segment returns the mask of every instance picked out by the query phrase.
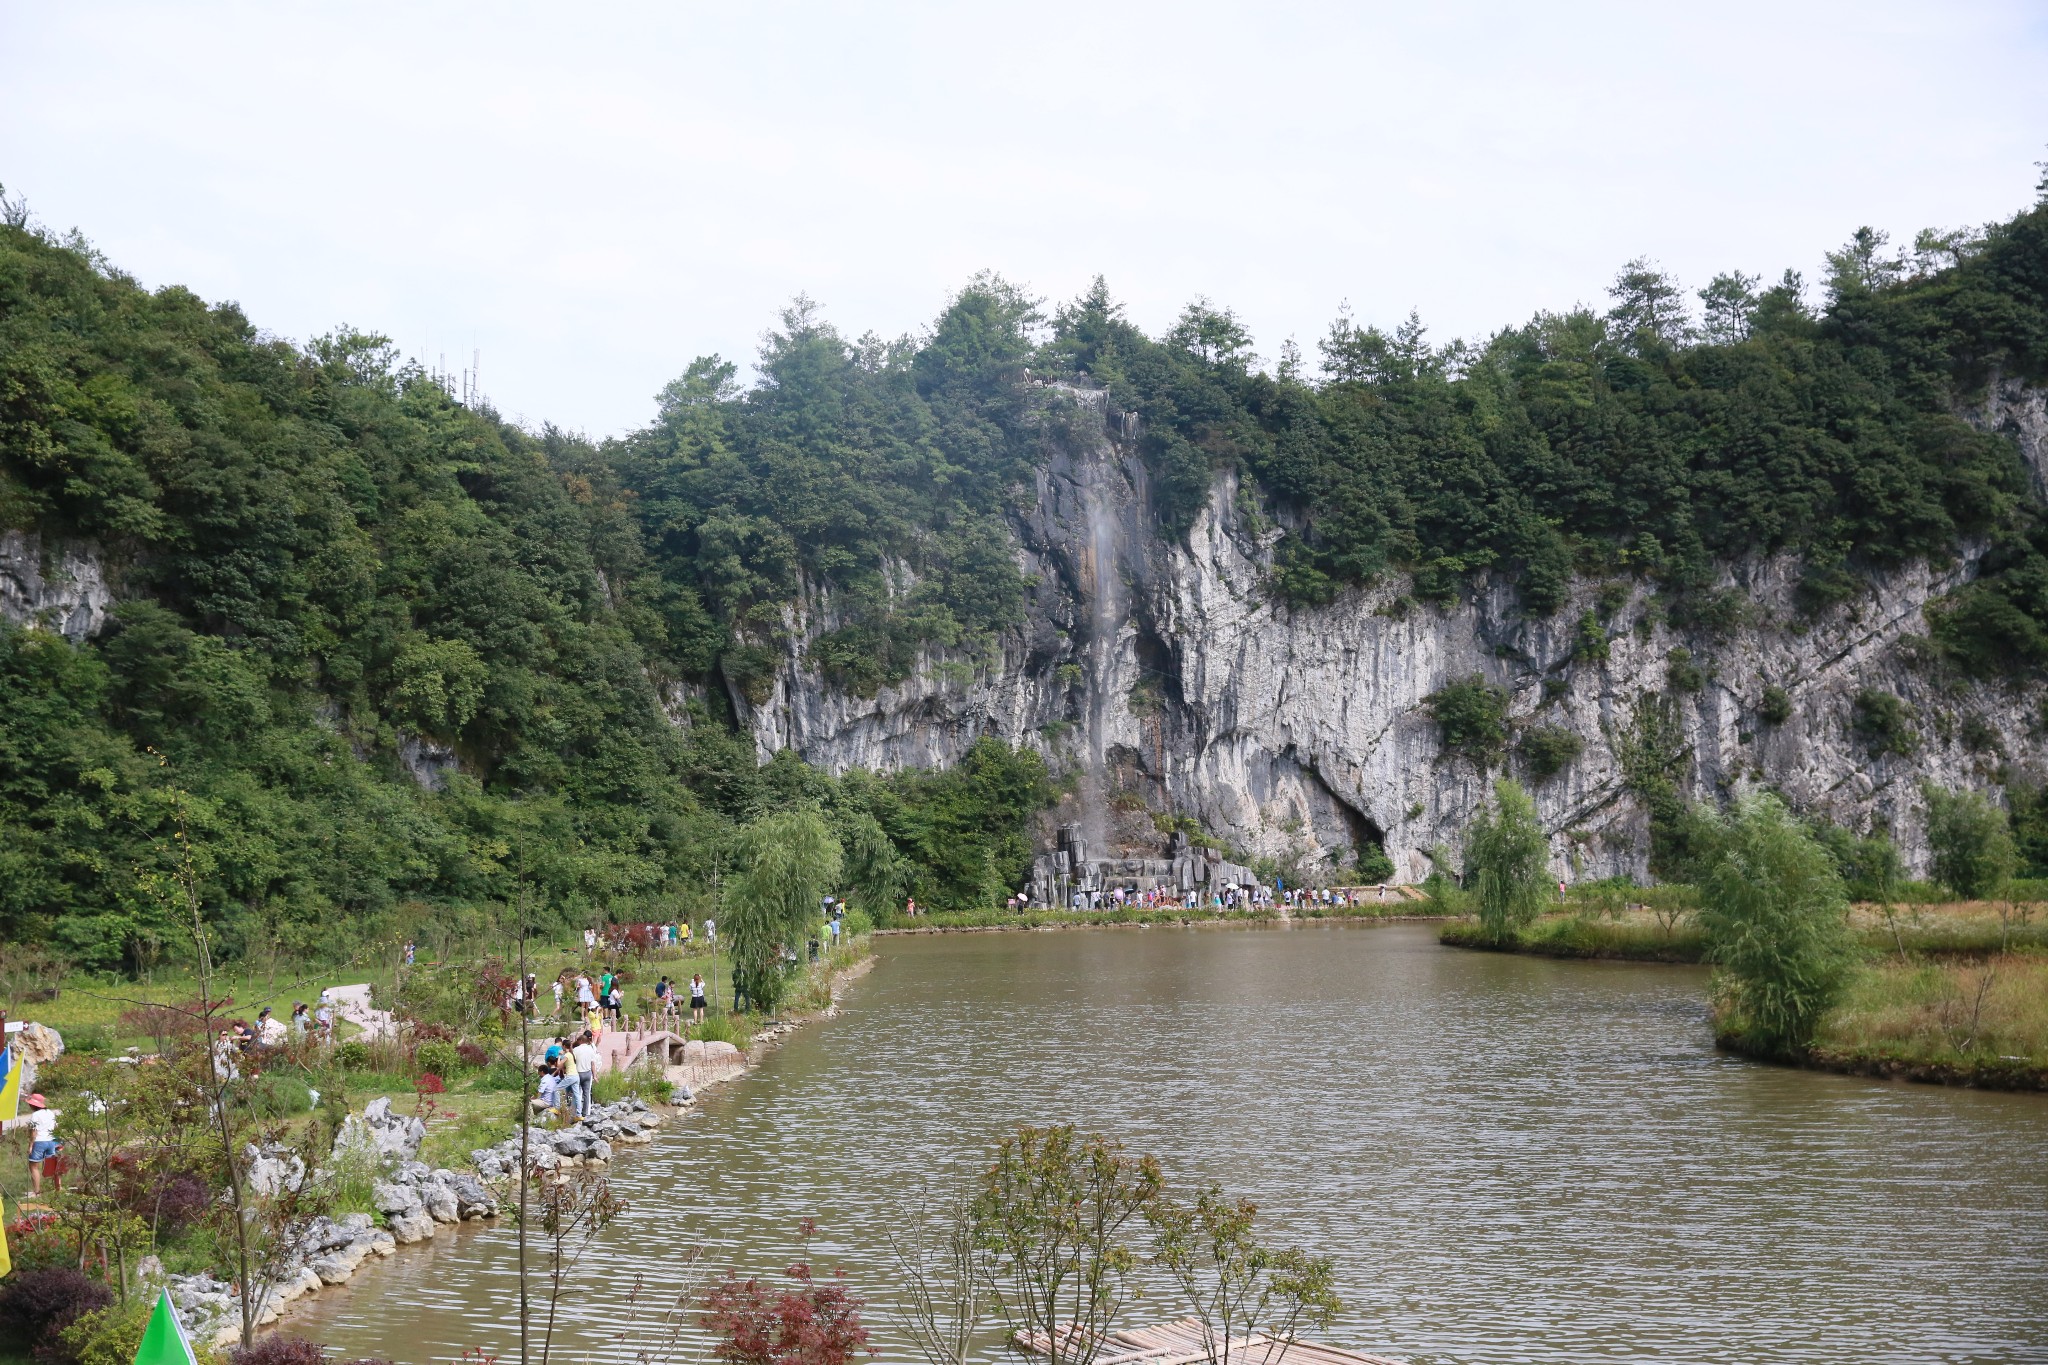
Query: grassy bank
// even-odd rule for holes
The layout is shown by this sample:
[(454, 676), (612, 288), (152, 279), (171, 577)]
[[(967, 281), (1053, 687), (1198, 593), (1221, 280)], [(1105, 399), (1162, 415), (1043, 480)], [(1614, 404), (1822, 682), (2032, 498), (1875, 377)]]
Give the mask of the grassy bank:
[[(1950, 960), (1879, 960), (1867, 964), (1853, 976), (1845, 998), (1828, 1014), (1801, 1064), (1849, 1074), (1996, 1089), (2048, 1091), (2048, 956), (2014, 954)], [(1717, 1009), (1717, 1041), (1729, 1050), (1759, 1056), (1740, 1023)]]
[[(1920, 898), (1891, 906), (1857, 904), (1849, 917), (1862, 957), (1843, 996), (1822, 1023), (1802, 1064), (1843, 1073), (2002, 1089), (2048, 1090), (2048, 906), (1980, 901), (1938, 901)], [(1543, 916), (1508, 945), (1485, 940), (1476, 919), (1461, 918), (1443, 926), (1440, 940), (1449, 945), (1566, 958), (1693, 963), (1706, 960), (1706, 937), (1684, 917), (1629, 909), (1617, 914), (1594, 914), (1582, 908)], [(1717, 1008), (1716, 1040), (1731, 1051), (1762, 1057), (1739, 1021)]]

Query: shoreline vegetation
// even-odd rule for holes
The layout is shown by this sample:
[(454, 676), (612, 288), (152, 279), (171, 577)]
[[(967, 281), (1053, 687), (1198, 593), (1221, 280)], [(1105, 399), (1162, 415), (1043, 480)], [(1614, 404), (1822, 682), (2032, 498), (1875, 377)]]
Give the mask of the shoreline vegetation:
[[(635, 950), (630, 931), (602, 944), (526, 944), (525, 962), (541, 977), (540, 1008), (527, 1027), (529, 1056), (581, 1022), (548, 1019), (555, 973), (619, 971), (626, 1023), (672, 1031), (690, 1041), (677, 1063), (650, 1053), (643, 1064), (600, 1071), (593, 1086), (591, 1131), (530, 1112), (518, 1016), (505, 1006), (512, 978), (495, 942), (466, 955), (299, 978), (252, 969), (216, 971), (204, 986), (192, 972), (159, 972), (153, 982), (115, 985), (78, 975), (38, 990), (25, 1016), (63, 1038), (63, 1054), (42, 1062), (34, 1084), (61, 1114), (62, 1159), (48, 1162), (44, 1190), (30, 1192), (24, 1134), (0, 1138), (17, 1158), (0, 1165), (13, 1270), (0, 1294), (34, 1280), (36, 1304), (53, 1275), (82, 1298), (44, 1323), (13, 1314), (0, 1365), (70, 1359), (66, 1324), (91, 1318), (90, 1335), (138, 1336), (157, 1284), (167, 1285), (200, 1346), (224, 1351), (239, 1339), (244, 1281), (257, 1328), (285, 1332), (293, 1311), (326, 1286), (344, 1286), (362, 1264), (435, 1235), (435, 1223), (518, 1215), (517, 1173), (491, 1167), (491, 1149), (515, 1148), (523, 1115), (534, 1124), (537, 1200), (552, 1186), (603, 1179), (613, 1143), (577, 1141), (595, 1135), (628, 1145), (654, 1140), (662, 1124), (751, 1070), (794, 1029), (832, 1013), (844, 988), (874, 962), (866, 932), (788, 967), (766, 1010), (734, 1010), (729, 953), (705, 945)], [(328, 987), (370, 985), (370, 1008), (338, 1013), (331, 1042), (312, 1037), (233, 1055), (234, 1076), (216, 1082), (212, 1118), (181, 1100), (214, 1076), (210, 1032), (270, 1004), (281, 1018), (296, 998), (316, 1002)], [(708, 977), (713, 1005), (702, 1025), (655, 1015), (653, 986), (661, 975), (686, 984), (694, 971)], [(233, 1135), (236, 1198), (256, 1213), (254, 1242), (238, 1251), (220, 1159), (220, 1126)], [(464, 1191), (460, 1213), (430, 1210), (438, 1185)], [(402, 1221), (390, 1205), (403, 1186), (425, 1197)], [(106, 1284), (73, 1269), (103, 1265)], [(185, 1122), (159, 1122), (166, 1101)], [(326, 1242), (348, 1242), (337, 1257), (325, 1254)]]
[[(1999, 1090), (2048, 1091), (2048, 898), (2007, 901), (1942, 900), (1940, 888), (1910, 885), (1892, 905), (1856, 902), (1846, 916), (1855, 956), (1842, 995), (1820, 1020), (1807, 1046), (1790, 1056), (1761, 1045), (1740, 1028), (1723, 997), (1715, 996), (1715, 1043), (1735, 1054), (1857, 1076)], [(1443, 925), (1439, 940), (1448, 946), (1570, 959), (1711, 966), (1711, 940), (1692, 917), (1693, 887), (1635, 889), (1619, 904), (1609, 888), (1574, 892), (1564, 909), (1545, 912), (1505, 940), (1495, 940), (1477, 918), (1465, 913)], [(2017, 895), (2039, 896), (2029, 885), (2014, 889)], [(1636, 897), (1661, 901), (1661, 911)]]

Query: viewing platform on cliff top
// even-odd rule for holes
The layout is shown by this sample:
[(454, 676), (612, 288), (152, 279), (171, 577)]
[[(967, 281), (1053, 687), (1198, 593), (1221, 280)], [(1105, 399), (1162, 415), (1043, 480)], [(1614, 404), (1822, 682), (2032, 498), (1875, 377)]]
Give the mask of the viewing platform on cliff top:
[[(1092, 1365), (1198, 1365), (1223, 1356), (1220, 1340), (1213, 1352), (1205, 1342), (1200, 1320), (1192, 1316), (1155, 1326), (1111, 1331), (1103, 1337)], [(1405, 1365), (1395, 1359), (1304, 1341), (1287, 1341), (1259, 1332), (1232, 1338), (1229, 1347), (1230, 1360), (1247, 1365), (1359, 1365)], [(1029, 1331), (1016, 1333), (1016, 1345), (1035, 1355), (1050, 1355), (1052, 1343), (1044, 1333)], [(1063, 1340), (1079, 1330), (1071, 1326), (1060, 1329)]]

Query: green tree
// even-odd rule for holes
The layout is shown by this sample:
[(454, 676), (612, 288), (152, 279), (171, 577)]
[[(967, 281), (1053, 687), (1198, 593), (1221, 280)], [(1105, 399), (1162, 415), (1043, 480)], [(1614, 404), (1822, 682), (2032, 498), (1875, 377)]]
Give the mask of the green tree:
[(1147, 1205), (1146, 1215), (1156, 1232), (1154, 1259), (1175, 1283), (1200, 1325), (1206, 1359), (1216, 1365), (1251, 1357), (1266, 1358), (1271, 1347), (1241, 1350), (1239, 1338), (1262, 1332), (1280, 1342), (1293, 1342), (1301, 1325), (1326, 1326), (1343, 1307), (1334, 1290), (1334, 1262), (1328, 1257), (1266, 1246), (1256, 1235), (1257, 1206), (1251, 1200), (1227, 1198), (1220, 1188), (1212, 1184), (1198, 1191), (1193, 1202), (1179, 1202), (1163, 1194)]
[(1531, 796), (1510, 778), (1496, 780), (1494, 805), (1477, 814), (1466, 835), (1465, 882), (1476, 898), (1479, 917), (1488, 939), (1498, 945), (1510, 944), (1539, 914), (1549, 895), (1548, 845)]
[(814, 807), (802, 806), (761, 816), (738, 831), (734, 841), (734, 873), (728, 878), (719, 917), (721, 931), (732, 955), (734, 991), (753, 1009), (772, 1012), (780, 1000), (785, 981), (781, 953), (801, 943), (818, 919), (823, 898), (841, 873), (842, 849), (822, 815)]
[(1713, 841), (1700, 887), (1699, 923), (1705, 933), (1721, 1002), (1720, 1023), (1723, 1033), (1758, 1051), (1780, 1056), (1803, 1050), (1843, 988), (1854, 961), (1845, 890), (1830, 855), (1772, 793), (1746, 793), (1725, 813), (1705, 816)]
[(1929, 844), (1932, 852), (1934, 878), (1959, 897), (1973, 901), (2000, 897), (2019, 868), (2018, 854), (2007, 815), (1982, 794), (1970, 791), (1951, 791), (1930, 783), (1923, 787)]
[(980, 1177), (970, 1207), (971, 1227), (983, 1274), (1014, 1333), (1031, 1333), (1041, 1341), (1052, 1365), (1088, 1365), (1101, 1352), (1104, 1333), (1123, 1305), (1138, 1259), (1125, 1238), (1125, 1228), (1159, 1196), (1164, 1181), (1156, 1158), (1130, 1155), (1119, 1142), (1066, 1125), (1021, 1128), (1003, 1140)]

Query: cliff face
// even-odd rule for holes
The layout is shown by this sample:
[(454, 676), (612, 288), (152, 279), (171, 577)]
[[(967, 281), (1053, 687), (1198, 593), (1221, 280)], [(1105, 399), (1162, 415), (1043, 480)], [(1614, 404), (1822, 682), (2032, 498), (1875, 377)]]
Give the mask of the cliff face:
[[(1652, 710), (1675, 748), (1681, 791), (1699, 794), (1755, 779), (1852, 828), (1890, 827), (1913, 868), (1926, 866), (1917, 785), (1985, 786), (2003, 755), (2035, 767), (2043, 688), (1966, 684), (1913, 662), (1926, 604), (1974, 575), (1979, 546), (1946, 566), (1914, 566), (1876, 579), (1860, 597), (1813, 617), (1795, 610), (1796, 562), (1773, 558), (1728, 567), (1722, 581), (1749, 601), (1748, 621), (1721, 638), (1665, 622), (1647, 588), (1580, 583), (1555, 616), (1525, 620), (1508, 586), (1481, 581), (1466, 599), (1444, 608), (1407, 606), (1404, 582), (1387, 582), (1320, 607), (1289, 607), (1264, 586), (1276, 531), (1261, 528), (1230, 477), (1219, 478), (1185, 544), (1160, 537), (1147, 518), (1144, 468), (1123, 437), (1130, 425), (1095, 393), (1067, 391), (1101, 417), (1098, 434), (1066, 442), (1039, 475), (1036, 507), (1015, 519), (1020, 565), (1035, 578), (1025, 622), (975, 674), (928, 656), (905, 681), (866, 699), (831, 689), (804, 660), (809, 643), (838, 624), (830, 597), (811, 592), (786, 613), (785, 658), (764, 704), (736, 703), (763, 756), (786, 746), (831, 771), (947, 764), (984, 733), (1037, 748), (1080, 781), (1061, 818), (1081, 821), (1096, 849), (1115, 842), (1111, 810), (1136, 806), (1191, 815), (1232, 846), (1313, 869), (1348, 857), (1362, 841), (1382, 838), (1402, 880), (1425, 876), (1432, 846), (1452, 847), (1493, 776), (1443, 748), (1426, 697), (1475, 673), (1509, 691), (1512, 729), (1558, 726), (1579, 738), (1579, 757), (1544, 782), (1509, 764), (1534, 790), (1561, 875), (1645, 874), (1647, 817), (1625, 783), (1618, 750)], [(1996, 382), (1972, 419), (2018, 439), (2039, 496), (2048, 496), (2048, 410), (2042, 393)], [(1875, 757), (1854, 724), (1854, 697), (1865, 688), (1899, 696), (1912, 712), (1918, 752)], [(1592, 610), (1606, 623), (1607, 658), (1574, 658), (1580, 618)], [(1756, 714), (1766, 688), (1789, 693), (1791, 715), (1773, 725)], [(1673, 684), (1673, 651), (1683, 649), (1703, 675), (1696, 689)]]

